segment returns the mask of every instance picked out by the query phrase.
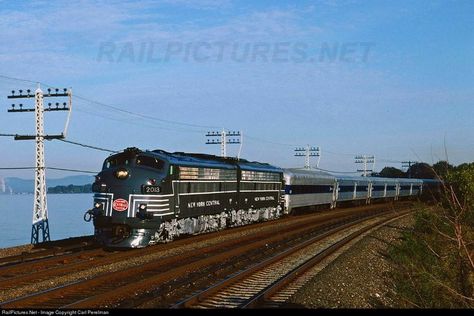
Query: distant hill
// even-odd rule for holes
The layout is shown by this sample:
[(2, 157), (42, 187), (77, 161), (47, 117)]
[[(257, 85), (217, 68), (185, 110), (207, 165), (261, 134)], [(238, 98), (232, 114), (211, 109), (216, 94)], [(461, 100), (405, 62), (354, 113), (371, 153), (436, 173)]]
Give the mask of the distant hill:
[(76, 193), (92, 193), (92, 184), (80, 185), (73, 185), (71, 184), (66, 186), (62, 185), (53, 187), (48, 187), (48, 189), (47, 193), (49, 194)]
[[(24, 179), (13, 177), (8, 177), (3, 179), (3, 185), (0, 186), (0, 194), (5, 193), (33, 193), (34, 189), (34, 179)], [(73, 185), (82, 186), (94, 183), (94, 177), (87, 175), (78, 175), (76, 176), (68, 176), (63, 178), (53, 179), (49, 179), (48, 177), (46, 183), (48, 188), (52, 187)]]

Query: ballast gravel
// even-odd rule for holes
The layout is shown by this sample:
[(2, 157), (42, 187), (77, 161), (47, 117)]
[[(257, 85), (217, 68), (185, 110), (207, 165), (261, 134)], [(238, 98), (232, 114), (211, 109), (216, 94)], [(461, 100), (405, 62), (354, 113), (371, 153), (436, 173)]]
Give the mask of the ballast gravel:
[(413, 216), (408, 216), (395, 221), (372, 232), (363, 238), (329, 264), (292, 296), (287, 305), (288, 307), (297, 308), (395, 308), (401, 307), (391, 286), (389, 274), (392, 268), (388, 260), (384, 257), (390, 244), (397, 242), (402, 230), (411, 228), (413, 224)]

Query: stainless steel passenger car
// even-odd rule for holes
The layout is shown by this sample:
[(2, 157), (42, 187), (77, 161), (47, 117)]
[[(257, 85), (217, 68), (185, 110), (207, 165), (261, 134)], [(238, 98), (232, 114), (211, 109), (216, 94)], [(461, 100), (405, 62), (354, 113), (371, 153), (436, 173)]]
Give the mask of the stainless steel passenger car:
[(370, 198), (370, 179), (366, 177), (336, 176), (337, 184), (337, 202), (354, 201), (364, 201), (368, 202)]
[(332, 175), (324, 172), (306, 169), (284, 169), (285, 193), (285, 208), (287, 213), (290, 213), (293, 209), (310, 207), (320, 205), (329, 205), (331, 208), (335, 206), (336, 194), (336, 178)]
[(370, 187), (370, 196), (371, 200), (386, 199), (395, 199), (397, 195), (397, 185), (398, 183), (396, 179), (390, 178), (384, 178), (372, 177), (369, 178), (371, 183)]
[(422, 193), (421, 192), (423, 183), (423, 181), (419, 179), (405, 179), (399, 178), (398, 180), (397, 178), (398, 184), (398, 197), (406, 197), (415, 196)]

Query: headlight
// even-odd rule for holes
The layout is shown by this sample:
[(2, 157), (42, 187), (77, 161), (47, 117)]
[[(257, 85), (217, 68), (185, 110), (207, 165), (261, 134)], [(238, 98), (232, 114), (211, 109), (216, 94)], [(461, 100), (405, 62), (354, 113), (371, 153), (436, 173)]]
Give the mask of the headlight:
[(129, 175), (129, 173), (127, 169), (122, 168), (115, 171), (115, 177), (119, 179), (126, 179)]
[(95, 208), (97, 209), (102, 208), (102, 203), (100, 203), (96, 202), (94, 205)]

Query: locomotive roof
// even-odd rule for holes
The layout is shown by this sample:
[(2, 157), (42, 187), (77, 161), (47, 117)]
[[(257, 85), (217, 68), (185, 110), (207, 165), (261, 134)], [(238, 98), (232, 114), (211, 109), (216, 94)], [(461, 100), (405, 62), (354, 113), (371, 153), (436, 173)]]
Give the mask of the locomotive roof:
[(232, 157), (221, 157), (212, 155), (197, 153), (191, 153), (177, 152), (171, 153), (161, 150), (153, 150), (152, 152), (161, 156), (173, 164), (178, 165), (200, 167), (220, 168), (229, 169), (236, 169), (238, 164), (242, 170), (272, 172), (282, 172), (282, 169), (279, 168), (266, 163), (253, 162), (243, 159), (239, 159)]

